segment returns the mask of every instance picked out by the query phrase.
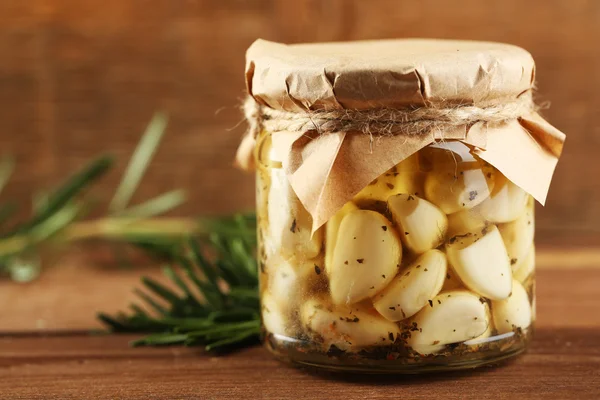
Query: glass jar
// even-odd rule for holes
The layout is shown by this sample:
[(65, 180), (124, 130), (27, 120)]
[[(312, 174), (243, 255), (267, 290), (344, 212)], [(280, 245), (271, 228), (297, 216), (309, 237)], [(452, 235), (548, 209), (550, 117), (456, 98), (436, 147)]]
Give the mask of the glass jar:
[(469, 368), (501, 360), (524, 351), (531, 337), (535, 315), (535, 293), (534, 202), (531, 196), (474, 153), (473, 147), (458, 141), (433, 142), (376, 178), (311, 236), (311, 217), (291, 188), (268, 131), (258, 134), (255, 150), (261, 298), (265, 345), (276, 356), (297, 363), (334, 369), (391, 372), (409, 372)]
[(538, 115), (533, 100), (535, 65), (530, 53), (518, 47), (499, 43), (418, 39), (287, 45), (257, 39), (247, 51), (245, 78), (249, 96), (243, 108), (250, 127), (235, 156), (241, 168), (256, 169), (261, 303), (265, 346), (279, 358), (302, 364), (342, 370), (408, 373), (469, 368), (502, 360), (524, 351), (531, 339), (535, 317), (534, 197), (543, 206), (566, 136)]

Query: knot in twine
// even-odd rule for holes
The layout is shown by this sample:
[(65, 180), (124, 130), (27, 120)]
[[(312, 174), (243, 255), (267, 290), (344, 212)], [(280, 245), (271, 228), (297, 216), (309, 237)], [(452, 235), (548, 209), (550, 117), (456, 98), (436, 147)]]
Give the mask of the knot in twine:
[(321, 134), (341, 132), (358, 132), (370, 135), (404, 135), (408, 136), (425, 134), (435, 131), (443, 132), (454, 127), (469, 126), (479, 122), (488, 123), (500, 123), (516, 119), (537, 110), (529, 90), (517, 98), (502, 102), (492, 103), (486, 106), (460, 105), (445, 107), (433, 105), (403, 109), (382, 108), (362, 110), (348, 109), (320, 110), (293, 112), (277, 110), (261, 105), (249, 96), (243, 106), (245, 116), (250, 125), (250, 133), (255, 137), (263, 129), (271, 133), (282, 132), (302, 132), (315, 131)]

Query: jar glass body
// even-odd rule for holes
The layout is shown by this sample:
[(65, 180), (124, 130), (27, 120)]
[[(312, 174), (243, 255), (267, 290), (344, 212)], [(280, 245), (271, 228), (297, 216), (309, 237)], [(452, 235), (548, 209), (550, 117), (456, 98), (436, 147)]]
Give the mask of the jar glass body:
[(415, 373), (423, 371), (468, 368), (501, 360), (524, 351), (531, 336), (535, 317), (534, 244), (534, 200), (494, 167), (474, 155), (472, 148), (457, 141), (430, 144), (387, 171), (362, 190), (318, 230), (311, 235), (311, 218), (290, 186), (280, 159), (271, 146), (271, 135), (264, 131), (258, 138), (255, 154), (257, 167), (257, 215), (258, 221), (261, 309), (266, 347), (279, 358), (298, 363), (342, 370)]

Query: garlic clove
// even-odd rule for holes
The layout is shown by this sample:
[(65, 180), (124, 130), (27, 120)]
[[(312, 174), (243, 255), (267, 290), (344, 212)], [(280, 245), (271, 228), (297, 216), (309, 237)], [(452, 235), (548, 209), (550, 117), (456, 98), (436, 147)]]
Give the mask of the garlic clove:
[(308, 294), (316, 289), (325, 286), (324, 277), (322, 258), (317, 258), (309, 260), (298, 260), (293, 257), (289, 259), (275, 256), (267, 260), (266, 267), (269, 274), (268, 291), (283, 311), (290, 311), (301, 302)]
[(431, 300), (430, 304), (414, 316), (412, 322), (417, 324), (418, 330), (412, 331), (410, 337), (407, 341), (408, 345), (421, 354), (430, 354), (439, 351), (441, 346), (448, 344), (463, 342), (480, 336), (487, 330), (490, 323), (489, 312), (487, 302), (481, 301), (479, 296), (471, 292), (463, 290), (442, 292)]
[(369, 206), (375, 202), (386, 202), (389, 197), (399, 193), (403, 193), (414, 194), (423, 192), (423, 186), (424, 174), (420, 169), (419, 160), (419, 156), (415, 153), (377, 178), (364, 188), (354, 197), (353, 201), (362, 206)]
[(452, 237), (457, 235), (461, 235), (483, 229), (489, 223), (478, 211), (477, 213), (477, 207), (469, 210), (464, 210), (448, 215), (448, 229), (447, 236)]
[(447, 214), (451, 214), (466, 209), (470, 209), (482, 203), (490, 194), (494, 186), (494, 169), (488, 164), (482, 162), (478, 162), (473, 165), (473, 163), (465, 163), (465, 165), (451, 165), (447, 167), (441, 168), (434, 166), (433, 170), (427, 175), (424, 185), (425, 198), (434, 204)]
[(513, 271), (513, 278), (523, 284), (527, 278), (528, 278), (533, 274), (535, 267), (535, 246), (531, 245), (530, 249), (528, 251), (526, 256), (519, 262), (512, 265)]
[(473, 155), (470, 147), (459, 141), (442, 141), (431, 144), (420, 151), (421, 161), (422, 166), (426, 171), (430, 171), (434, 169), (463, 167), (476, 166), (480, 160)]
[(439, 293), (446, 278), (447, 263), (445, 254), (438, 250), (433, 249), (424, 253), (409, 266), (394, 278), (392, 282), (380, 293), (375, 296), (373, 303), (376, 310), (389, 321), (398, 321), (411, 317), (428, 304), (428, 300), (432, 299)]
[(336, 241), (340, 225), (343, 218), (351, 211), (358, 210), (358, 207), (352, 202), (348, 202), (331, 218), (327, 222), (325, 228), (325, 269), (328, 269), (331, 264), (333, 260), (333, 255), (336, 244)]
[(527, 293), (523, 286), (516, 279), (513, 283), (513, 290), (509, 297), (503, 300), (497, 301), (492, 301), (492, 311), (494, 324), (499, 334), (511, 332), (516, 328), (526, 329), (530, 326), (532, 319), (532, 311)]
[[(490, 339), (494, 330), (493, 321), (490, 313), (488, 312), (488, 321), (489, 321), (487, 329), (480, 335), (472, 339), (468, 340), (464, 342), (465, 345), (472, 346), (472, 349), (479, 349), (481, 345), (491, 341), (495, 340), (495, 338)], [(488, 310), (489, 311), (489, 307)]]
[(343, 306), (335, 306), (321, 296), (306, 301), (302, 306), (300, 312), (300, 319), (302, 324), (310, 334), (315, 334), (322, 338), (326, 347), (333, 345), (343, 350), (354, 350), (362, 347), (388, 345), (392, 344), (400, 334), (398, 326), (382, 317), (374, 311), (363, 305)]
[(366, 210), (355, 210), (349, 212), (343, 219), (340, 226), (333, 255), (332, 267), (327, 269), (330, 285), (331, 296), (335, 304), (352, 304), (371, 297), (389, 284), (398, 271), (402, 256), (402, 247), (398, 236), (391, 224), (386, 218), (377, 212)]
[(321, 229), (315, 232), (311, 238), (312, 220), (309, 213), (303, 206), (291, 188), (284, 170), (272, 168), (270, 177), (271, 185), (268, 197), (268, 208), (269, 240), (265, 245), (268, 254), (278, 253), (288, 258), (294, 256), (299, 259), (310, 259), (315, 257), (320, 253), (323, 239), (323, 233)]
[(506, 223), (514, 220), (524, 213), (529, 196), (525, 191), (513, 183), (498, 171), (496, 174), (494, 189), (489, 197), (482, 202), (476, 209), (484, 219), (493, 223)]
[(261, 310), (262, 322), (266, 330), (274, 334), (281, 335), (286, 335), (290, 333), (289, 330), (290, 322), (284, 310), (280, 306), (277, 300), (268, 292), (264, 292), (261, 297)]
[(420, 254), (426, 251), (439, 246), (444, 240), (448, 225), (448, 221), (446, 215), (432, 203), (413, 195), (407, 194), (398, 194), (388, 199), (388, 206), (392, 214), (394, 220), (398, 227), (401, 239), (409, 249), (415, 253)]
[(464, 285), (450, 264), (447, 265), (447, 270), (443, 286), (441, 291), (447, 291), (459, 289), (465, 289)]
[(511, 222), (503, 224), (499, 224), (498, 228), (503, 239), (510, 259), (513, 265), (520, 263), (526, 257), (528, 252), (532, 245), (534, 238), (535, 225), (534, 216), (534, 206), (533, 201), (531, 198), (524, 213), (515, 220)]
[(511, 290), (512, 275), (510, 263), (507, 252), (498, 229), (495, 225), (491, 225), (478, 232), (472, 232), (462, 236), (456, 236), (450, 239), (446, 246), (446, 253), (450, 263), (462, 282), (470, 289), (484, 297), (496, 300), (507, 298)]

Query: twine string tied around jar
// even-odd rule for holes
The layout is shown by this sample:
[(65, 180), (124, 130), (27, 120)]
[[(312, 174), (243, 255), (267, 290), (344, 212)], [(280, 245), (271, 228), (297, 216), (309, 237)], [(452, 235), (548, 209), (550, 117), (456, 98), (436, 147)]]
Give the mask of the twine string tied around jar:
[(400, 135), (409, 136), (426, 134), (433, 131), (442, 133), (446, 130), (461, 126), (469, 126), (479, 122), (496, 124), (516, 119), (537, 111), (538, 107), (533, 102), (531, 91), (527, 91), (517, 98), (506, 101), (497, 101), (482, 105), (447, 105), (443, 106), (431, 104), (424, 107), (415, 107), (402, 109), (378, 108), (363, 110), (346, 109), (324, 110), (316, 110), (297, 112), (278, 110), (262, 105), (249, 96), (243, 106), (245, 116), (250, 124), (250, 132), (254, 137), (263, 129), (271, 133), (284, 132), (304, 132), (315, 131), (321, 134), (341, 132), (357, 132), (374, 136), (391, 135), (396, 136)]

